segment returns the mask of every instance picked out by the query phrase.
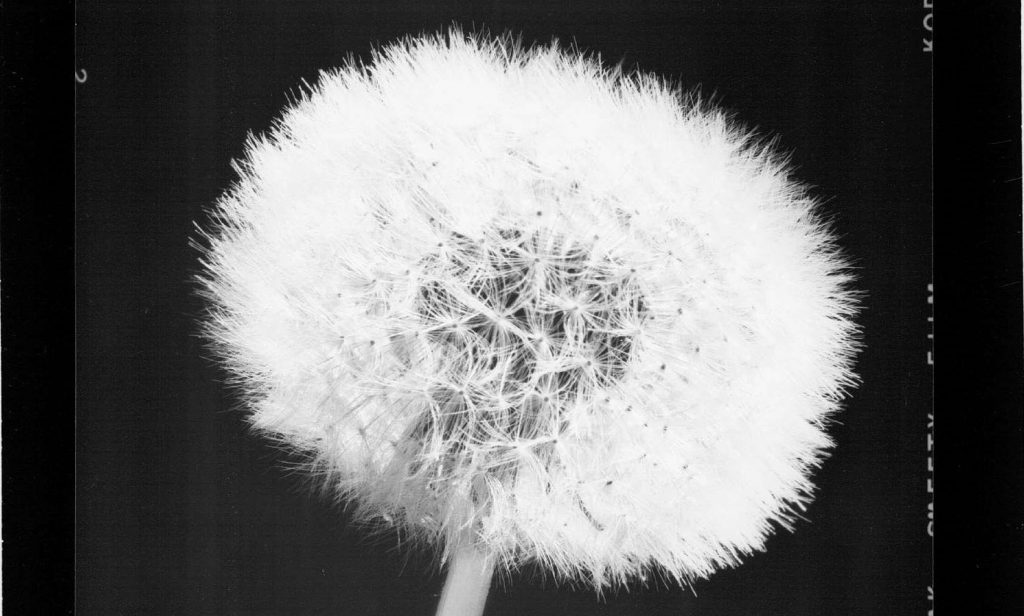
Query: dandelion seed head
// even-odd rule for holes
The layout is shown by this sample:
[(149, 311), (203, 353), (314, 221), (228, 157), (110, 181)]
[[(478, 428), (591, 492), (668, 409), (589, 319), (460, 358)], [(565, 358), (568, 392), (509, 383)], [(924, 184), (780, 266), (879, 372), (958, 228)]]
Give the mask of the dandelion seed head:
[(855, 380), (856, 304), (846, 264), (813, 202), (776, 157), (719, 111), (678, 94), (655, 77), (608, 72), (598, 61), (553, 46), (534, 49), (456, 32), (410, 39), (378, 51), (370, 64), (327, 71), (266, 135), (250, 139), (238, 182), (218, 202), (206, 235), (204, 291), (212, 302), (206, 331), (244, 393), (252, 426), (278, 443), (308, 455), (310, 469), (364, 521), (393, 527), (444, 552), (470, 540), (493, 555), (507, 572), (533, 561), (561, 579), (584, 581), (599, 589), (643, 578), (656, 568), (683, 584), (741, 562), (778, 527), (789, 528), (814, 489), (810, 476), (832, 444), (824, 428)]

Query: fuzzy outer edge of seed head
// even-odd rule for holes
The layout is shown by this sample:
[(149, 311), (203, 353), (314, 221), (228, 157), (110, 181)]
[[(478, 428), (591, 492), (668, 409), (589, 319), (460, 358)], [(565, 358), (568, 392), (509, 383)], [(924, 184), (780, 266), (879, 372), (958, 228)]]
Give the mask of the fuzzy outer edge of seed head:
[[(510, 37), (467, 35), (455, 28), (441, 35), (411, 37), (376, 50), (371, 61), (324, 72), (263, 135), (249, 137), (236, 182), (217, 203), (200, 238), (203, 254), (202, 292), (211, 305), (203, 330), (238, 390), (255, 429), (283, 449), (299, 454), (321, 487), (368, 525), (396, 529), (412, 542), (435, 547), (442, 558), (467, 535), (494, 553), (505, 576), (531, 563), (560, 580), (588, 584), (599, 590), (660, 574), (686, 585), (759, 551), (776, 527), (791, 528), (815, 490), (810, 477), (833, 443), (825, 430), (856, 378), (852, 364), (860, 343), (852, 268), (806, 187), (794, 180), (786, 159), (724, 112), (652, 75), (605, 68), (598, 59), (552, 45), (526, 48)], [(528, 229), (590, 239), (594, 251), (635, 267), (654, 317), (639, 334), (627, 379), (574, 414), (573, 433), (559, 440), (561, 469), (557, 473), (524, 454), (521, 468), (544, 477), (528, 485), (489, 485), (486, 516), (468, 502), (422, 507), (422, 494), (383, 470), (392, 460), (385, 444), (400, 439), (414, 407), (395, 401), (393, 336), (415, 329), (413, 270), (452, 234), (483, 238), (495, 218)], [(384, 297), (386, 318), (366, 316)], [(413, 511), (435, 517), (427, 524), (409, 514)], [(464, 487), (475, 477), (446, 477)]]

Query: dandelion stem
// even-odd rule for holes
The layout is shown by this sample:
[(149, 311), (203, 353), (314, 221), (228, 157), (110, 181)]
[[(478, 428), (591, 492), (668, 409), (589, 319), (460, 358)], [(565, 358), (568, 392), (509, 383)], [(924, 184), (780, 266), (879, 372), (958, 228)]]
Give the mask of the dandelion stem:
[(492, 557), (471, 545), (458, 548), (449, 565), (446, 579), (437, 611), (435, 616), (481, 616), (483, 612), (490, 586), (494, 563)]

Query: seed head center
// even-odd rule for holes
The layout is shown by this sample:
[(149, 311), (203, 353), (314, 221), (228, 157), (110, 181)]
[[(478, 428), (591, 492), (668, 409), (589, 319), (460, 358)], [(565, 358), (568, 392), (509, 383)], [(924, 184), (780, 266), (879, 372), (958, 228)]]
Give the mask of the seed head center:
[[(444, 250), (426, 258), (425, 276), (418, 292), (417, 314), (427, 327), (429, 343), (446, 358), (446, 369), (434, 395), (436, 409), (426, 429), (441, 429), (446, 436), (457, 430), (467, 438), (517, 441), (547, 435), (557, 437), (565, 407), (573, 402), (589, 399), (624, 376), (634, 347), (635, 324), (645, 318), (646, 310), (635, 269), (559, 234), (502, 229), (480, 240), (453, 233)], [(465, 384), (466, 396), (455, 396), (453, 383)]]

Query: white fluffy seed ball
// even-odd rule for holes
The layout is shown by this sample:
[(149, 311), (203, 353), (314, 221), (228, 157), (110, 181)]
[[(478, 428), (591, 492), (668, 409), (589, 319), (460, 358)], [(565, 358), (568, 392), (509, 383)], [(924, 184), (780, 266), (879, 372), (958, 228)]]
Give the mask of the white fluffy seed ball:
[(238, 182), (218, 203), (206, 239), (204, 286), (212, 306), (206, 330), (245, 392), (254, 427), (300, 453), (362, 520), (389, 524), (445, 552), (470, 541), (508, 570), (533, 561), (562, 579), (583, 580), (599, 589), (659, 570), (686, 584), (761, 548), (776, 525), (788, 527), (813, 490), (809, 475), (831, 443), (823, 427), (856, 377), (850, 372), (857, 330), (847, 268), (811, 199), (775, 155), (719, 112), (683, 96), (654, 77), (604, 70), (597, 61), (552, 47), (525, 50), (510, 41), (451, 34), (407, 40), (376, 53), (371, 64), (330, 71), (264, 136), (250, 139)]

